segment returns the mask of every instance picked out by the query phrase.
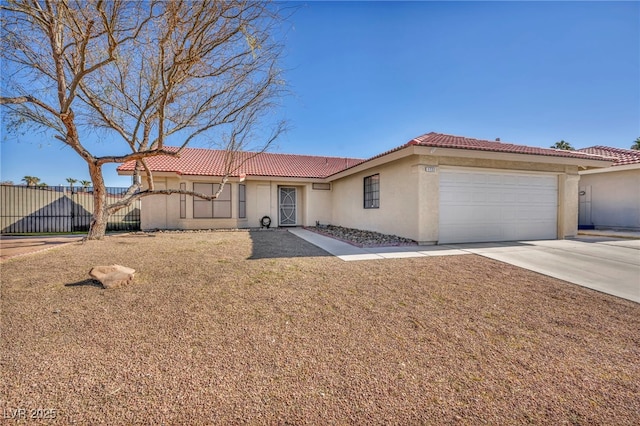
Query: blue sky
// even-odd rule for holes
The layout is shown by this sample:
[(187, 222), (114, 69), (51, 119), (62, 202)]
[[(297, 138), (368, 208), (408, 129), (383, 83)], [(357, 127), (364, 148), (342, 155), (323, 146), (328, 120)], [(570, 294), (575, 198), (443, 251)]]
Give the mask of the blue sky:
[[(368, 158), (430, 131), (529, 145), (547, 147), (563, 138), (577, 148), (600, 145), (628, 148), (640, 134), (640, 2), (308, 2), (292, 4), (298, 7), (284, 29), (286, 78), (291, 90), (279, 112), (288, 120), (290, 129), (270, 151), (276, 152)], [(34, 175), (51, 185), (65, 183), (65, 178), (88, 179), (85, 163), (56, 140), (30, 135), (15, 137), (7, 134), (2, 127), (0, 178), (18, 183), (24, 175)], [(128, 178), (116, 176), (114, 167), (105, 170), (107, 185), (128, 185)], [(100, 146), (101, 153), (123, 154), (125, 146)]]

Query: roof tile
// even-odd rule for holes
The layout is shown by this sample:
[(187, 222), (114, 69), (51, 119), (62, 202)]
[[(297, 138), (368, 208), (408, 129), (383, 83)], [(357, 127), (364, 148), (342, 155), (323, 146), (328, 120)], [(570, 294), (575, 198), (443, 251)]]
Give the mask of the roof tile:
[(405, 145), (414, 145), (435, 147), (461, 149), (510, 153), (575, 158), (594, 159), (594, 156), (587, 153), (549, 148), (534, 147), (496, 141), (492, 141), (442, 134), (432, 132), (413, 139)]
[(577, 150), (580, 152), (597, 155), (615, 158), (615, 163), (611, 166), (617, 166), (635, 164), (640, 164), (640, 151), (603, 146), (594, 146)]
[[(246, 152), (235, 152), (232, 161), (231, 176), (238, 176), (242, 174), (260, 176), (301, 178), (322, 178), (360, 163), (363, 159), (335, 157), (285, 154)], [(226, 174), (226, 165), (229, 159), (228, 151), (196, 148), (185, 148), (178, 157), (164, 155), (160, 156), (150, 157), (145, 160), (149, 169), (155, 172), (172, 172), (183, 175), (222, 176)], [(134, 171), (135, 161), (131, 161), (118, 166), (118, 171)], [(164, 147), (169, 150), (178, 151), (178, 147)]]
[[(350, 158), (271, 153), (238, 152), (234, 154), (231, 176), (245, 175), (299, 178), (325, 178), (365, 162), (414, 145), (421, 146), (472, 150), (571, 158), (604, 160), (614, 154), (610, 151), (604, 151), (604, 147), (595, 147), (577, 151), (570, 151), (535, 147), (442, 134), (431, 132), (413, 139), (405, 144), (366, 160), (354, 158)], [(146, 158), (147, 166), (154, 172), (171, 172), (183, 175), (224, 176), (229, 153), (225, 151), (197, 148), (184, 148), (179, 157), (165, 155)], [(136, 163), (132, 161), (118, 167), (117, 171), (133, 171)], [(632, 158), (630, 154), (625, 154), (623, 161), (631, 161), (640, 162), (640, 155)], [(165, 147), (169, 150), (177, 151), (178, 147)], [(617, 150), (629, 153), (637, 153), (629, 150)], [(594, 152), (586, 151), (593, 148)], [(627, 162), (622, 164), (632, 164)]]

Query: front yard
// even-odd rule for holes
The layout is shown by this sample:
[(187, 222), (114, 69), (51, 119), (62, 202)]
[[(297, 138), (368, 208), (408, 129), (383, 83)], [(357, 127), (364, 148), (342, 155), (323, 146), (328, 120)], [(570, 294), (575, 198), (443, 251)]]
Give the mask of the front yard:
[[(10, 424), (24, 414), (51, 413), (45, 424), (482, 424), (640, 424), (640, 305), (474, 255), (353, 262), (344, 262), (284, 231), (143, 234), (108, 238), (104, 241), (74, 244), (2, 263), (0, 415)], [(134, 285), (116, 290), (104, 290), (87, 276), (92, 265), (119, 263), (137, 270)]]

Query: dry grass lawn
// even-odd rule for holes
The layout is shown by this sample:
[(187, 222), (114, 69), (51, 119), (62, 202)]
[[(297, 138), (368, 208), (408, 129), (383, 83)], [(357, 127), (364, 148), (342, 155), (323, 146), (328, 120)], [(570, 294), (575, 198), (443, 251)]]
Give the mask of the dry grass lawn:
[[(474, 255), (353, 262), (341, 261), (284, 231), (137, 235), (110, 237), (102, 242), (77, 243), (42, 253), (2, 262), (0, 415), (10, 424), (20, 408), (38, 417), (37, 409), (54, 409), (55, 419), (40, 422), (48, 424), (412, 424), (640, 424), (640, 305)], [(90, 267), (115, 262), (138, 270), (133, 286), (107, 291), (87, 278)]]

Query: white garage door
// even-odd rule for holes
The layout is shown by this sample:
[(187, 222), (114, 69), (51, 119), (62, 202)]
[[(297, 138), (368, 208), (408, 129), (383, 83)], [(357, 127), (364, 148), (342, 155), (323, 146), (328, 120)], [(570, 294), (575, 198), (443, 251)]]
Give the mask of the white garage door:
[(514, 173), (482, 172), (440, 170), (439, 243), (480, 242), (549, 239), (557, 239), (557, 176)]

